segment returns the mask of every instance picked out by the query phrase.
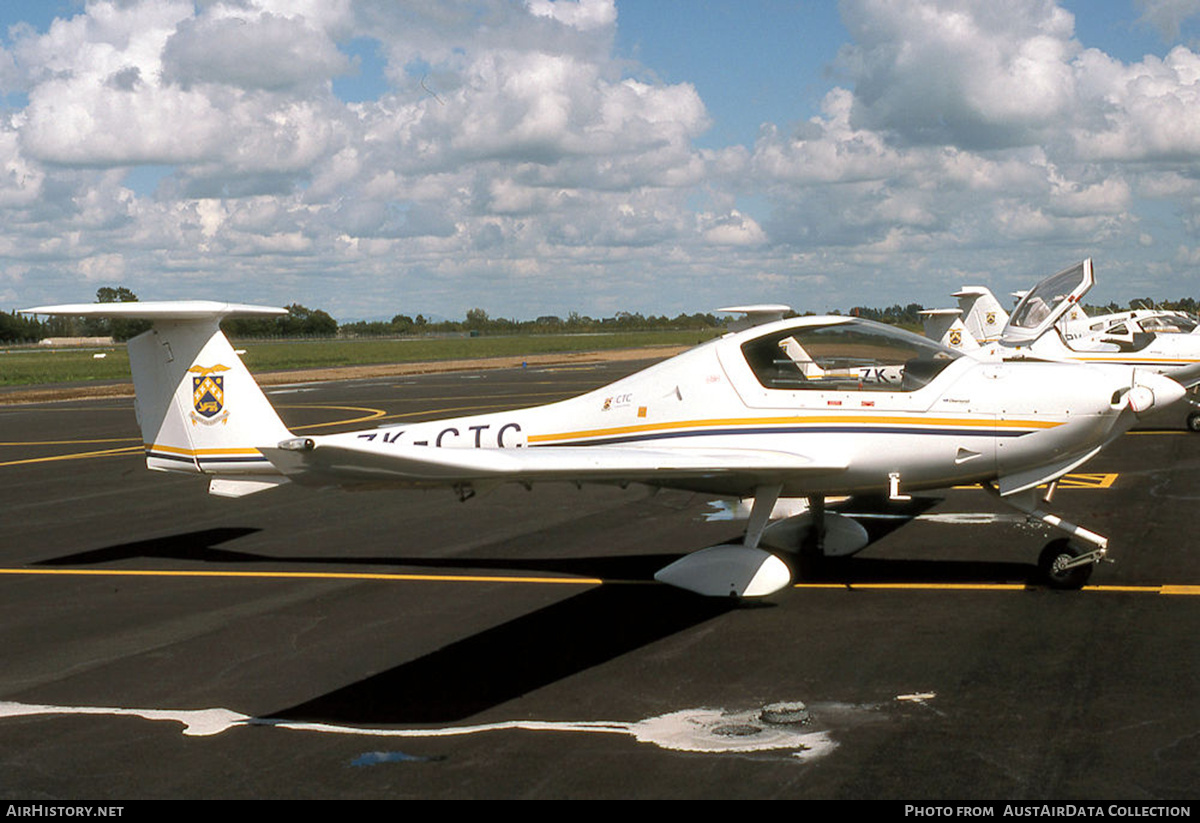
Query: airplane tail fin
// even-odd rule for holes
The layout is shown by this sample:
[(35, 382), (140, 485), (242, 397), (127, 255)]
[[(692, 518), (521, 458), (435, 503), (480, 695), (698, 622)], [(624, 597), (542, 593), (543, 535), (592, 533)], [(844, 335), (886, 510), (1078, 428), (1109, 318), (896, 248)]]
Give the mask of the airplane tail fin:
[(127, 342), (136, 397), (135, 405), (145, 447), (147, 466), (153, 470), (208, 474), (234, 479), (211, 485), (213, 493), (236, 496), (269, 487), (280, 474), (257, 447), (272, 446), (292, 436), (218, 326), (229, 315), (277, 315), (287, 313), (282, 309), (200, 301), (93, 304), (37, 307), (25, 313), (152, 319), (153, 328)]
[(778, 342), (779, 347), (791, 360), (801, 372), (806, 379), (819, 379), (825, 375), (825, 371), (801, 345), (794, 337), (790, 336)]
[(958, 299), (967, 332), (979, 343), (990, 342), (999, 338), (1010, 317), (987, 286), (965, 286), (953, 295)]
[(980, 348), (979, 343), (968, 332), (960, 317), (961, 312), (957, 309), (936, 309), (919, 312), (923, 317), (923, 330), (926, 337), (959, 351), (972, 351)]

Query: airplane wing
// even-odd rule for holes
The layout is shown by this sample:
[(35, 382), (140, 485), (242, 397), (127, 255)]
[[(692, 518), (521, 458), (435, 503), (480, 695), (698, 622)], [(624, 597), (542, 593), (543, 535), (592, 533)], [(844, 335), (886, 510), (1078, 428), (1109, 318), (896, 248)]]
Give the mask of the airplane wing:
[(325, 444), (302, 438), (272, 447), (258, 449), (286, 476), (300, 483), (347, 484), (378, 482), (419, 485), (448, 485), (478, 481), (517, 482), (553, 481), (590, 482), (651, 482), (655, 484), (687, 486), (694, 482), (738, 478), (738, 485), (786, 481), (791, 478), (844, 472), (848, 467), (846, 459), (816, 459), (782, 451), (722, 448), (660, 450), (611, 446), (510, 448), (504, 449), (442, 448), (422, 446), (400, 447), (382, 451), (371, 444)]

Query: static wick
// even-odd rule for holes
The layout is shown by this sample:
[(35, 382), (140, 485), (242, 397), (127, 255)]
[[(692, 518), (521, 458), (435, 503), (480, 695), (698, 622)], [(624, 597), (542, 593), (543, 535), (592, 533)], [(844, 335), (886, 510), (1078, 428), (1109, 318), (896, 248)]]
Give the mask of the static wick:
[(442, 105), (445, 105), (441, 98), (425, 84), (425, 77), (422, 77), (420, 84), (421, 88), (436, 100)]

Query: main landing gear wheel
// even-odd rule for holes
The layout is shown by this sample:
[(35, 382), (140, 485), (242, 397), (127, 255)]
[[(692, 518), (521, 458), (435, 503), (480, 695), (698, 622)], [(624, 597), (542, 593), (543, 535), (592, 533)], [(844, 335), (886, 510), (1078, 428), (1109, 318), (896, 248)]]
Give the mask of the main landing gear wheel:
[(1195, 411), (1188, 414), (1186, 421), (1186, 424), (1189, 431), (1194, 432), (1200, 432), (1200, 412), (1195, 412)]
[(1067, 568), (1069, 563), (1088, 551), (1076, 545), (1066, 538), (1051, 540), (1044, 548), (1039, 556), (1038, 567), (1046, 584), (1052, 588), (1067, 590), (1076, 590), (1085, 585), (1091, 574), (1095, 564), (1091, 562)]

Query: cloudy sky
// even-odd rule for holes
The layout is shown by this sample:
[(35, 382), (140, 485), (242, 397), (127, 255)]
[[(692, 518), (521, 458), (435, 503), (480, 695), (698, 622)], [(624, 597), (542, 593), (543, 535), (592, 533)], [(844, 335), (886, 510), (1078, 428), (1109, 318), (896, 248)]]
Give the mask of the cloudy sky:
[(1091, 255), (1099, 278), (1093, 302), (1200, 294), (1200, 0), (842, 0), (725, 0), (201, 0), (6, 0), (0, 7), (0, 309), (90, 300), (99, 286), (125, 285), (145, 299), (200, 297), (324, 308), (340, 320), (388, 318), (397, 313), (462, 317), (470, 307), (521, 320), (544, 314), (707, 311), (732, 302), (783, 302), (812, 311), (913, 302), (942, 306), (964, 282), (1009, 291)]

